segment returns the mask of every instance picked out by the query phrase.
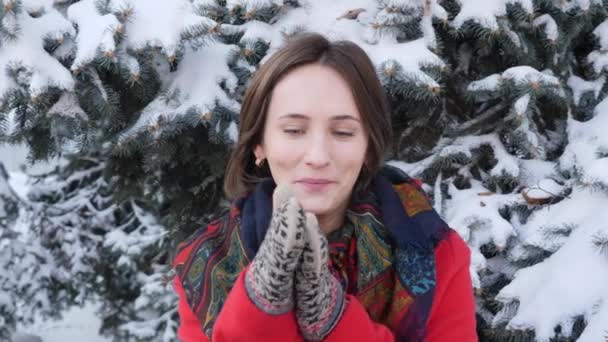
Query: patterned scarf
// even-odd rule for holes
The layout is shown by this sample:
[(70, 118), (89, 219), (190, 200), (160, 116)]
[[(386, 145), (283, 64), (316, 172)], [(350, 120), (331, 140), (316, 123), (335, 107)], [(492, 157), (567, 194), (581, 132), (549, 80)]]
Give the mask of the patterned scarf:
[[(366, 309), (372, 320), (387, 325), (394, 333), (397, 341), (424, 341), (426, 325), (431, 309), (436, 281), (434, 248), (451, 230), (432, 208), (419, 183), (394, 167), (386, 166), (374, 178), (370, 193), (354, 196), (346, 214), (347, 218), (343, 227), (329, 235), (330, 269), (341, 282), (347, 293), (354, 295)], [(264, 237), (271, 217), (272, 207), (272, 195), (275, 185), (270, 178), (259, 183), (255, 190), (233, 202), (229, 215), (200, 229), (180, 245), (178, 253), (189, 247), (191, 251), (186, 261), (175, 268), (182, 283), (189, 304), (199, 319), (206, 335), (211, 336), (212, 328), (226, 298), (239, 274), (254, 257)]]

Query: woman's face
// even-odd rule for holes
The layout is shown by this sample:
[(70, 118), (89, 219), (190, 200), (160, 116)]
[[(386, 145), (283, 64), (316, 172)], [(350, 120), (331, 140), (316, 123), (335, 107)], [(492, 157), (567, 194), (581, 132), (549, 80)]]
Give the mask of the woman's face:
[(318, 64), (310, 64), (298, 67), (287, 74), (275, 86), (269, 106), (261, 144), (256, 146), (254, 151), (256, 158), (265, 158), (269, 165), (273, 178), (277, 184), (288, 184), (305, 211), (320, 215), (342, 214), (339, 210), (346, 206), (366, 157), (368, 138), (348, 84), (334, 69)]

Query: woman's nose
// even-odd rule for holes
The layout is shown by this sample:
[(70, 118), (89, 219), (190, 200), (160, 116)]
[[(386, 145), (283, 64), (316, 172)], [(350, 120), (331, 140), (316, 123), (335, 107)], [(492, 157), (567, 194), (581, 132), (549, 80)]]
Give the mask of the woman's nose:
[(305, 160), (307, 165), (311, 166), (316, 168), (323, 167), (329, 164), (330, 160), (330, 155), (329, 146), (324, 137), (317, 136), (311, 139), (307, 148)]

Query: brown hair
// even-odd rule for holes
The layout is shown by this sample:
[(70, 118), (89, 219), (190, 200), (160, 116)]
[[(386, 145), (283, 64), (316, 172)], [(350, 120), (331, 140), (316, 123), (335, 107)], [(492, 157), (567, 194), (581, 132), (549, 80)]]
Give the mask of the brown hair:
[(349, 41), (341, 41), (331, 42), (318, 33), (301, 33), (288, 41), (286, 45), (275, 52), (254, 74), (244, 96), (239, 119), (239, 135), (228, 162), (224, 183), (224, 190), (227, 198), (233, 198), (244, 192), (252, 191), (259, 179), (272, 176), (266, 162), (262, 168), (256, 166), (253, 151), (256, 145), (261, 142), (272, 92), (276, 84), (290, 71), (301, 65), (316, 63), (330, 67), (339, 73), (350, 86), (357, 107), (360, 113), (363, 126), (369, 137), (366, 159), (355, 185), (355, 191), (367, 189), (374, 175), (382, 165), (392, 138), (392, 131), (388, 104), (373, 63), (363, 49)]

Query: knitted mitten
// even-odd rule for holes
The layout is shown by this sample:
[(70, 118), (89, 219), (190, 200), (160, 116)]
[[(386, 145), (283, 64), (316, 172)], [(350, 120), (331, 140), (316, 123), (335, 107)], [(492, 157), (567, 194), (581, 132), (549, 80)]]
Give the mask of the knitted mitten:
[(303, 210), (286, 186), (278, 186), (273, 195), (273, 211), (270, 225), (257, 253), (245, 275), (245, 284), (247, 293), (256, 306), (268, 314), (279, 315), (290, 311), (293, 307), (293, 291), (294, 273), (301, 256), (304, 245), (305, 216)]
[(341, 317), (345, 304), (345, 295), (340, 283), (330, 272), (328, 266), (328, 245), (327, 240), (321, 231), (316, 218), (313, 214), (306, 213), (306, 228), (304, 234), (306, 241), (302, 255), (302, 260), (296, 271), (296, 317), (303, 336), (306, 340), (322, 340), (331, 332)]

